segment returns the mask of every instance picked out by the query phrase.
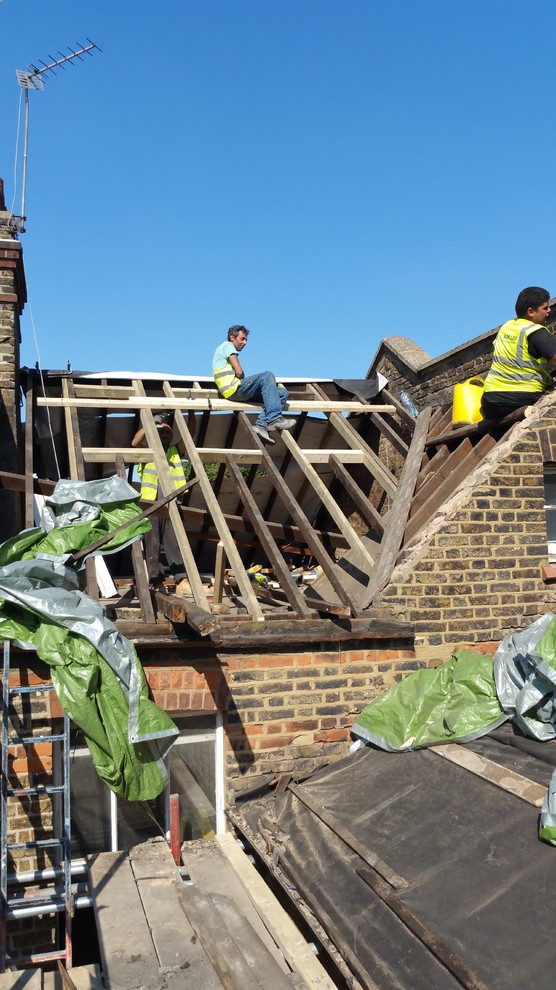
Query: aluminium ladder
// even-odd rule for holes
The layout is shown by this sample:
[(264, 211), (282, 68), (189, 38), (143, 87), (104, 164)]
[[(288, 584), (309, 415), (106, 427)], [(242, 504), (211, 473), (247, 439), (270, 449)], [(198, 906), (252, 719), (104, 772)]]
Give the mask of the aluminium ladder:
[[(10, 642), (5, 640), (3, 654), (1, 823), (0, 854), (1, 858), (0, 883), (0, 974), (9, 968), (28, 966), (59, 959), (65, 960), (66, 968), (70, 968), (72, 960), (71, 922), (73, 914), (73, 900), (71, 882), (70, 772), (70, 718), (64, 713), (63, 732), (59, 734), (15, 735), (10, 732), (10, 702), (14, 697), (55, 690), (52, 683), (29, 686), (10, 686)], [(18, 909), (38, 916), (56, 913), (64, 916), (63, 948), (40, 954), (30, 954), (24, 958), (8, 959), (6, 943), (8, 917), (18, 917)], [(10, 757), (18, 747), (31, 747), (40, 742), (60, 744), (62, 759), (62, 782), (29, 787), (12, 787), (9, 774)], [(10, 799), (38, 798), (43, 795), (51, 795), (53, 802), (53, 815), (52, 838), (23, 842), (9, 842), (8, 829), (8, 804)], [(53, 869), (36, 871), (33, 875), (34, 890), (15, 896), (9, 896), (9, 886), (18, 880), (16, 873), (8, 874), (8, 853), (17, 849), (29, 849), (30, 853), (53, 852), (58, 862)]]

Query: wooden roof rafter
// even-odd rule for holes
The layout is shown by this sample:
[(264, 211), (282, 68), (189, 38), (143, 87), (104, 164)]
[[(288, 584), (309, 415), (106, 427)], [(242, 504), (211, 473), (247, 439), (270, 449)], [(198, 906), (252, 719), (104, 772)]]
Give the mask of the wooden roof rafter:
[[(254, 432), (252, 415), (260, 407), (221, 399), (213, 386), (194, 381), (188, 389), (161, 378), (154, 384), (134, 379), (122, 386), (106, 378), (99, 384), (60, 375), (61, 386), (57, 394), (51, 377), (46, 396), (33, 391), (35, 408), (58, 410), (66, 424), (68, 452), (76, 435), (84, 470), (107, 473), (111, 464), (120, 472), (148, 458), (156, 463), (163, 495), (172, 492), (172, 480), (154, 420), (154, 412), (170, 411), (198, 484), (193, 502), (179, 506), (173, 501), (165, 508), (184, 558), (194, 604), (190, 625), (217, 640), (238, 643), (256, 635), (256, 626), (268, 620), (278, 630), (277, 618), (296, 619), (296, 636), (301, 636), (302, 623), (342, 622), (356, 638), (372, 627), (378, 635), (392, 634), (392, 623), (382, 624), (349, 593), (335, 555), (340, 548), (355, 552), (369, 575), (374, 565), (374, 550), (362, 541), (328, 490), (332, 480), (347, 492), (366, 522), (373, 524), (376, 539), (380, 540), (382, 519), (349, 474), (349, 465), (362, 464), (392, 496), (398, 482), (345, 416), (352, 413), (379, 416), (373, 427), (392, 440), (392, 427), (383, 417), (396, 414), (396, 404), (342, 396), (330, 385), (328, 394), (310, 381), (290, 392), (289, 412), (298, 413), (296, 428), (276, 435), (280, 446), (267, 449)], [(197, 559), (207, 543), (222, 544), (226, 561), (237, 582), (237, 602), (244, 614), (212, 614)], [(330, 582), (336, 601), (322, 597), (314, 603), (297, 584), (284, 557), (297, 549), (314, 558)], [(280, 587), (274, 594), (254, 586), (246, 570), (248, 547), (262, 551)], [(139, 449), (123, 444), (110, 447), (110, 424), (127, 422), (136, 424), (139, 417), (144, 428), (147, 447)], [(80, 429), (98, 421), (103, 429), (95, 427), (102, 445), (95, 446), (80, 436)], [(327, 508), (327, 529), (321, 532), (315, 527), (315, 509), (320, 503)], [(194, 442), (185, 423), (184, 412), (194, 410), (199, 424)], [(219, 463), (216, 480), (212, 485), (203, 468), (207, 462)], [(215, 425), (226, 423), (224, 436), (215, 444)], [(405, 443), (400, 435), (394, 446), (402, 453)], [(228, 507), (232, 489), (236, 498), (231, 514)], [(328, 435), (319, 425), (326, 416)], [(69, 454), (70, 474), (77, 469)], [(304, 504), (313, 505), (308, 517)], [(357, 617), (365, 618), (361, 625), (354, 624)], [(219, 505), (223, 496), (227, 511)], [(339, 627), (333, 637), (343, 635)], [(182, 614), (176, 605), (173, 615)], [(219, 413), (228, 415), (220, 422)]]

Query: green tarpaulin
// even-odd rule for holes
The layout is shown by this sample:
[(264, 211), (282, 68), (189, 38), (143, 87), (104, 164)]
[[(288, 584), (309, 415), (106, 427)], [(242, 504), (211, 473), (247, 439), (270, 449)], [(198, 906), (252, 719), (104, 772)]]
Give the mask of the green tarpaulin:
[[(130, 519), (132, 525), (118, 536), (118, 546), (124, 546), (151, 525), (142, 520), (134, 525), (133, 517), (139, 513), (136, 491), (117, 477), (99, 482), (60, 482), (50, 500), (40, 529), (25, 531), (0, 547), (0, 572), (0, 640), (10, 639), (32, 650), (49, 665), (56, 692), (65, 711), (82, 731), (100, 778), (118, 795), (129, 800), (146, 800), (154, 798), (164, 789), (166, 774), (163, 758), (179, 731), (168, 715), (149, 698), (147, 682), (133, 646), (105, 616), (102, 607), (79, 589), (77, 573), (66, 565), (63, 556), (43, 556), (46, 548), (63, 547), (63, 553), (85, 548), (105, 533)], [(44, 533), (53, 519), (53, 528)]]

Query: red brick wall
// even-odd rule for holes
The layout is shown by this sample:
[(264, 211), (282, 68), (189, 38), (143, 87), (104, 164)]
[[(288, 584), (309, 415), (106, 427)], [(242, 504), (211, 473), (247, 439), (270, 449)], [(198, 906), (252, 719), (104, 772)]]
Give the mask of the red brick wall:
[(145, 670), (154, 698), (161, 707), (170, 712), (194, 710), (211, 712), (219, 709), (224, 712), (228, 796), (252, 785), (268, 775), (281, 772), (308, 772), (320, 765), (346, 755), (350, 741), (350, 726), (362, 709), (374, 697), (411, 670), (427, 663), (416, 659), (410, 642), (392, 643), (381, 641), (375, 644), (344, 644), (342, 649), (323, 651), (284, 651), (269, 653), (249, 651), (207, 654), (203, 659), (164, 667), (148, 663)]

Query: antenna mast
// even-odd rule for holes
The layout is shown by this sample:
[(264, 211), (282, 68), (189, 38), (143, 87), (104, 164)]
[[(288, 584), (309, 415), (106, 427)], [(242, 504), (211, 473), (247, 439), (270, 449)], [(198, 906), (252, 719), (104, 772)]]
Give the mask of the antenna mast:
[(73, 65), (76, 59), (83, 61), (83, 56), (87, 54), (92, 57), (93, 50), (102, 51), (97, 45), (87, 38), (88, 44), (80, 47), (76, 52), (68, 45), (69, 55), (64, 55), (59, 51), (60, 59), (54, 59), (51, 55), (47, 56), (52, 60), (48, 65), (40, 59), (41, 67), (29, 63), (28, 70), (16, 70), (16, 76), (18, 83), (25, 91), (25, 119), (23, 165), (21, 213), (20, 217), (14, 217), (15, 229), (21, 232), (25, 232), (25, 205), (27, 170), (27, 158), (29, 123), (29, 90), (33, 89), (42, 91), (48, 78), (47, 73), (57, 74), (56, 68), (66, 69), (66, 63)]

